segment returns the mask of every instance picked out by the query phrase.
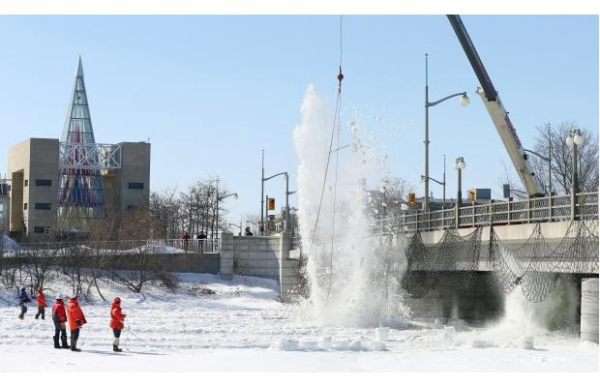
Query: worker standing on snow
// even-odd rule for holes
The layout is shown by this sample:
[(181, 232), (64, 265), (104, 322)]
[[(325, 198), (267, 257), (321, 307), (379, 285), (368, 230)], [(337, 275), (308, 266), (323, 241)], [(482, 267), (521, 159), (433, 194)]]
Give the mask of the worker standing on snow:
[(45, 309), (47, 305), (46, 302), (41, 285), (38, 289), (37, 294), (38, 313), (35, 315), (35, 319), (37, 319), (41, 316), (42, 320), (46, 319), (45, 318)]
[(19, 299), (19, 305), (21, 308), (21, 312), (18, 317), (22, 320), (24, 319), (24, 316), (27, 311), (27, 308), (26, 303), (31, 302), (31, 301), (27, 294), (25, 287), (21, 288), (20, 293), (18, 297)]
[(61, 295), (57, 295), (55, 299), (55, 303), (52, 309), (52, 318), (55, 328), (55, 335), (53, 336), (54, 342), (54, 348), (60, 349), (61, 347), (59, 344), (59, 333), (60, 335), (60, 339), (62, 344), (62, 348), (70, 348), (67, 342), (66, 333), (66, 326), (67, 318), (64, 303)]
[(121, 299), (118, 297), (116, 297), (113, 302), (111, 306), (110, 313), (111, 320), (109, 325), (113, 332), (114, 337), (113, 344), (113, 351), (118, 352), (122, 352), (122, 349), (118, 348), (121, 332), (124, 326), (124, 320), (127, 314), (123, 314), (121, 310)]
[(70, 329), (71, 333), (71, 350), (74, 351), (79, 352), (82, 350), (76, 347), (79, 336), (80, 330), (83, 325), (87, 323), (84, 315), (78, 303), (77, 296), (70, 299), (67, 308), (67, 315)]

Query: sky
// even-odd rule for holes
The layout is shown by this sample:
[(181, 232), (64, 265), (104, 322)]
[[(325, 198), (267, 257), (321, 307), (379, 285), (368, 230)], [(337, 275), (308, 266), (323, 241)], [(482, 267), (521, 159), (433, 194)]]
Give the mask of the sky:
[[(291, 191), (295, 189), (298, 163), (291, 134), (300, 121), (300, 107), (309, 83), (334, 109), (340, 53), (340, 16), (306, 16), (0, 16), (0, 47), (3, 59), (0, 63), (0, 174), (5, 175), (9, 147), (30, 137), (60, 138), (79, 54), (82, 58), (96, 142), (149, 141), (152, 145), (151, 190), (184, 190), (198, 180), (219, 177), (228, 191), (238, 193), (240, 200), (225, 199), (229, 221), (238, 223), (241, 216), (260, 213), (261, 149), (265, 150), (265, 175), (289, 171)], [(456, 98), (430, 109), (430, 176), (442, 180), (444, 153), (447, 159), (447, 196), (456, 197), (456, 172), (451, 168), (456, 157), (463, 156), (468, 167), (463, 171), (463, 191), (470, 188), (491, 188), (493, 197), (502, 197), (500, 180), (512, 165), (480, 97), (473, 93), (479, 83), (445, 15), (412, 16), (344, 16), (342, 40), (343, 56), (342, 127), (360, 115), (361, 128), (379, 138), (388, 157), (388, 174), (406, 179), (422, 197), (424, 109), (425, 53), (429, 54), (430, 101), (466, 90), (472, 103), (463, 108)], [(538, 125), (571, 121), (598, 133), (598, 16), (465, 16), (461, 17), (525, 147), (532, 147)], [(283, 177), (267, 181), (265, 193), (283, 204), (285, 185)], [(376, 189), (381, 176), (368, 176), (367, 184)], [(429, 184), (435, 198), (442, 195), (441, 185)], [(297, 205), (293, 195), (290, 204)]]

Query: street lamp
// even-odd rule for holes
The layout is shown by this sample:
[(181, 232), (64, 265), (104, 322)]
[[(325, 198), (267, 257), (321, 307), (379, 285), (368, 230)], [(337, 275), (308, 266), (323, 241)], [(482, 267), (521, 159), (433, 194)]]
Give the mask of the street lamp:
[[(295, 191), (289, 191), (289, 173), (285, 172), (278, 173), (266, 178), (264, 176), (264, 167), (263, 169), (262, 188), (261, 190), (264, 194), (264, 182), (281, 175), (284, 175), (286, 181), (285, 198), (286, 196), (285, 209), (285, 214), (284, 231), (289, 231), (290, 227), (289, 199), (289, 196), (297, 192)], [(263, 218), (263, 214), (261, 214), (261, 222)], [(262, 212), (262, 207), (261, 210)]]
[(460, 104), (465, 107), (469, 105), (470, 101), (466, 92), (458, 93), (453, 94), (434, 102), (429, 102), (428, 87), (428, 54), (425, 54), (426, 64), (425, 108), (425, 138), (424, 142), (425, 152), (425, 177), (424, 181), (425, 185), (425, 193), (423, 209), (424, 211), (428, 211), (429, 179), (429, 108), (439, 104), (453, 97), (461, 96), (460, 100)]
[(217, 206), (216, 217), (216, 226), (217, 236), (218, 238), (219, 228), (219, 214), (220, 210), (219, 205), (220, 201), (233, 196), (234, 200), (238, 200), (238, 195), (237, 193), (233, 193), (222, 196), (219, 196), (219, 178), (217, 175), (216, 184), (216, 202)]
[(389, 184), (389, 182), (386, 178), (381, 180), (380, 189), (381, 194), (382, 192), (381, 209), (380, 219), (381, 223), (381, 234), (383, 237), (384, 231), (384, 219), (387, 215), (386, 211), (387, 209), (386, 196), (387, 188)]
[(583, 145), (584, 139), (579, 129), (575, 129), (570, 132), (565, 141), (568, 146), (573, 148), (572, 186), (572, 190), (573, 194), (579, 193), (578, 170), (578, 146)]
[(458, 157), (455, 162), (454, 167), (458, 172), (458, 182), (457, 203), (457, 208), (461, 206), (462, 204), (462, 193), (461, 189), (462, 181), (461, 171), (466, 167), (466, 164), (463, 157)]
[(547, 162), (548, 162), (548, 180), (547, 193), (546, 191), (547, 196), (551, 196), (552, 194), (552, 172), (551, 168), (552, 168), (551, 158), (552, 150), (551, 144), (551, 140), (549, 137), (549, 144), (548, 157), (546, 157), (534, 151), (526, 149), (523, 149), (524, 151), (532, 154)]
[[(443, 189), (443, 197), (442, 210), (446, 209), (445, 208), (446, 194), (446, 163), (445, 154), (444, 157), (444, 166), (443, 181), (441, 182), (431, 177), (428, 177), (428, 179), (440, 185), (442, 185)], [(424, 181), (426, 177), (423, 175), (421, 175), (421, 180)]]

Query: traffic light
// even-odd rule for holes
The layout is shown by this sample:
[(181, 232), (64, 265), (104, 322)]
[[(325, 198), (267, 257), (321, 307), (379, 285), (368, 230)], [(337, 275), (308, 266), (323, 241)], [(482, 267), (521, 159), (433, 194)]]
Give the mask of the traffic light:
[(476, 196), (477, 190), (475, 189), (470, 189), (469, 192), (469, 198), (472, 202), (476, 202), (477, 198), (477, 194)]
[(275, 198), (268, 198), (267, 209), (270, 210), (275, 210)]
[(416, 203), (416, 194), (414, 192), (410, 192), (408, 195), (408, 204), (412, 206), (413, 205)]

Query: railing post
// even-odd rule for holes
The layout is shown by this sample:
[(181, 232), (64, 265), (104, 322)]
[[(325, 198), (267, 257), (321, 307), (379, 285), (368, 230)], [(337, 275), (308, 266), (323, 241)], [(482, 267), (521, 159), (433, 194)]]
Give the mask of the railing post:
[(553, 204), (552, 195), (550, 192), (550, 196), (548, 197), (549, 203), (548, 201), (549, 217), (548, 221), (551, 222), (552, 220), (552, 215), (553, 209), (552, 202)]
[(475, 203), (473, 200), (472, 205), (472, 227), (475, 227)]
[(490, 226), (493, 225), (493, 216), (494, 212), (493, 209), (493, 205), (491, 201), (490, 200), (489, 209), (489, 215), (490, 219), (489, 222)]
[(576, 198), (575, 189), (572, 188), (571, 191), (571, 220), (575, 220), (576, 216)]
[(455, 207), (455, 228), (459, 229), (459, 224), (460, 216), (459, 212), (460, 210), (458, 202)]
[(527, 200), (527, 223), (530, 223), (531, 215), (531, 200), (529, 197)]

